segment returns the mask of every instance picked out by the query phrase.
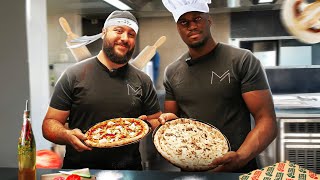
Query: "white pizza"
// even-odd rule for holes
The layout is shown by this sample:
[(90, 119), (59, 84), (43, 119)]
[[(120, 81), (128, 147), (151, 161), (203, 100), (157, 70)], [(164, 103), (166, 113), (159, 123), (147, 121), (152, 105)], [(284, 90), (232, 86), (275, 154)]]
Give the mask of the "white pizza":
[(229, 150), (229, 144), (226, 138), (219, 130), (214, 127), (204, 123), (189, 119), (182, 118), (170, 121), (159, 127), (154, 133), (153, 140), (156, 148), (161, 155), (170, 162), (174, 165), (186, 171), (203, 171), (215, 168), (212, 164), (213, 160), (226, 154)]

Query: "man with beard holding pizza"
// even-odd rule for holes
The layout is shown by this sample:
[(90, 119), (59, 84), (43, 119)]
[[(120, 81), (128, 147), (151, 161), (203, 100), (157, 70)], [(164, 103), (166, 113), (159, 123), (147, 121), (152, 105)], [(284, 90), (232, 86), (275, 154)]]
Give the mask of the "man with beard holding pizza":
[[(212, 18), (209, 14), (209, 9), (208, 4), (212, 0), (162, 0), (163, 4), (173, 15), (178, 32), (189, 50), (166, 68), (164, 80), (164, 85), (166, 90), (165, 113), (159, 118), (164, 124), (164, 121), (176, 118), (176, 115), (183, 118), (193, 118), (204, 121), (213, 125), (219, 129), (225, 135), (229, 141), (231, 146), (231, 151), (221, 157), (216, 159), (211, 163), (217, 166), (213, 171), (220, 172), (249, 172), (258, 168), (255, 157), (269, 145), (275, 139), (277, 130), (275, 114), (272, 97), (265, 73), (258, 59), (249, 51), (215, 41), (211, 34), (210, 29), (213, 24)], [(250, 113), (253, 117), (255, 122), (255, 126), (251, 131), (250, 122)]]
[[(128, 63), (134, 50), (138, 28), (138, 24), (136, 19), (129, 11), (115, 11), (110, 14), (106, 20), (101, 34), (93, 36), (95, 40), (100, 36), (103, 40), (102, 49), (97, 56), (88, 59), (77, 63), (67, 69), (59, 79), (56, 85), (51, 99), (50, 104), (42, 125), (43, 136), (54, 143), (59, 144), (66, 145), (66, 152), (63, 164), (63, 168), (70, 169), (87, 168), (98, 169), (111, 169), (142, 170), (139, 148), (139, 143), (135, 143), (119, 147), (111, 148), (92, 148), (83, 143), (86, 139), (84, 134), (89, 128), (98, 123), (112, 118), (127, 117), (133, 118), (143, 115), (151, 123), (153, 127), (157, 126), (158, 121), (151, 121), (151, 119), (157, 119), (161, 113), (155, 89), (149, 76), (129, 64)], [(64, 127), (68, 118), (68, 128)]]

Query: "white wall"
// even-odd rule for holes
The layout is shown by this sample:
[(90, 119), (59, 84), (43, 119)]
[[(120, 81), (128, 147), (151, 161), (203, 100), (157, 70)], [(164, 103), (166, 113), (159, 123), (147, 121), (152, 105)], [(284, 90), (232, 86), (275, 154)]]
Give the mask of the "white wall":
[(26, 99), (30, 99), (32, 124), (37, 146), (37, 150), (50, 148), (51, 144), (43, 138), (41, 128), (43, 118), (47, 108), (47, 104), (49, 96), (48, 71), (47, 25), (46, 16), (46, 1), (39, 0), (13, 1), (7, 1), (1, 4), (0, 13), (2, 19), (0, 31), (1, 41), (0, 66), (0, 81), (1, 85), (0, 102), (0, 142), (1, 146), (0, 151), (0, 167), (17, 167), (17, 145), (22, 125), (22, 116)]
[(26, 0), (26, 18), (28, 46), (28, 54), (30, 85), (31, 112), (32, 124), (36, 141), (37, 150), (44, 149), (50, 149), (51, 143), (43, 138), (41, 128), (43, 119), (45, 115), (48, 105), (49, 93), (48, 62), (47, 19), (47, 14), (46, 1), (40, 0)]
[(0, 38), (1, 42), (0, 49), (0, 121), (0, 142), (1, 146), (0, 151), (0, 167), (17, 167), (17, 147), (18, 139), (22, 125), (22, 115), (23, 113), (25, 100), (29, 98), (29, 81), (27, 51), (27, 45), (25, 13), (25, 1), (12, 1), (9, 0), (5, 1), (1, 1), (0, 11), (0, 15), (2, 18), (0, 32)]

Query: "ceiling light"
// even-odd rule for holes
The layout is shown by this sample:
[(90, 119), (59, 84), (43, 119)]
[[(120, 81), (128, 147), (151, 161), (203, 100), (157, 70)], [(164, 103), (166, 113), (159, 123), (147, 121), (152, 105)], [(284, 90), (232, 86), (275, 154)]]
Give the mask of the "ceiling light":
[(273, 3), (273, 0), (259, 0), (258, 2), (259, 4), (264, 3)]
[(276, 0), (252, 0), (252, 3), (256, 5), (257, 4), (270, 4), (275, 3)]
[(104, 1), (117, 8), (121, 10), (132, 10), (132, 8), (127, 5), (119, 0), (104, 0)]

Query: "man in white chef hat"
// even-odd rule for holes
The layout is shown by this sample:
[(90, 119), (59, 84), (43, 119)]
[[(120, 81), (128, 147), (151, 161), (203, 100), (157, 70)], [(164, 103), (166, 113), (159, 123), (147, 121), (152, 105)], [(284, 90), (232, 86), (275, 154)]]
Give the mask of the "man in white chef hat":
[[(250, 51), (234, 47), (214, 40), (211, 34), (210, 29), (213, 23), (209, 13), (208, 0), (162, 0), (165, 7), (172, 13), (177, 26), (177, 29), (182, 39), (188, 47), (188, 51), (181, 56), (174, 62), (167, 66), (165, 71), (164, 84), (166, 92), (165, 109), (166, 112), (159, 117), (163, 124), (167, 120), (176, 118), (176, 117), (193, 118), (201, 120), (211, 124), (216, 127), (226, 136), (230, 143), (232, 149), (226, 154), (216, 159), (211, 163), (217, 166), (213, 171), (220, 172), (249, 172), (258, 168), (255, 157), (267, 147), (275, 138), (277, 133), (276, 118), (271, 94), (267, 79), (264, 70), (259, 61)], [(251, 114), (255, 122), (255, 127), (251, 129), (250, 124), (251, 120), (250, 116)], [(216, 148), (213, 144), (211, 148)]]

